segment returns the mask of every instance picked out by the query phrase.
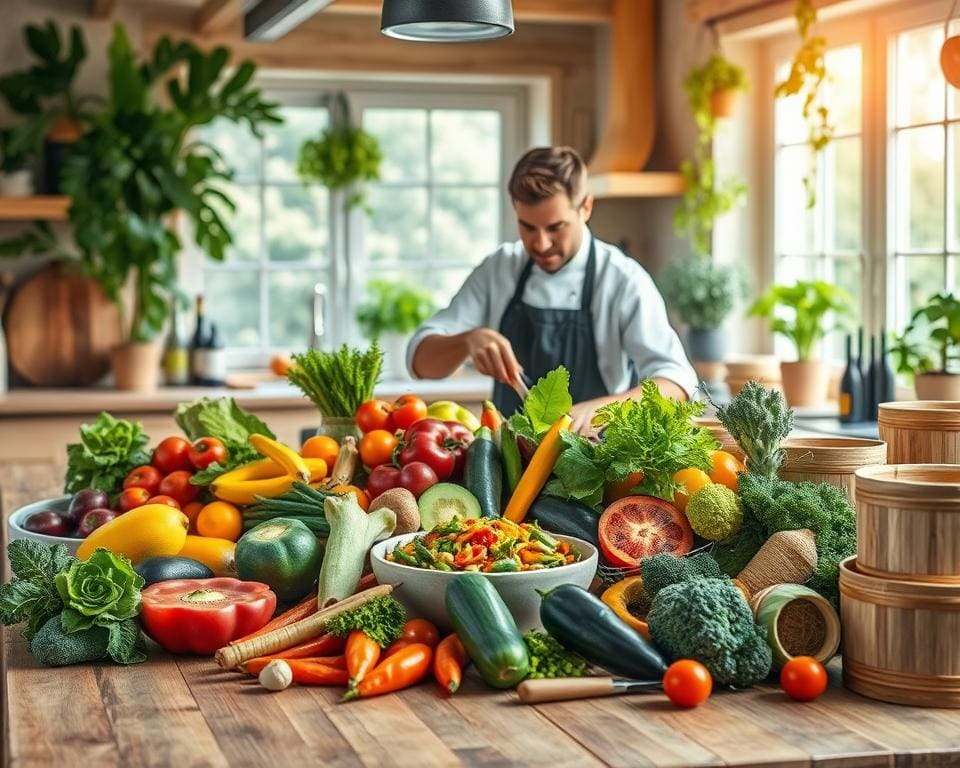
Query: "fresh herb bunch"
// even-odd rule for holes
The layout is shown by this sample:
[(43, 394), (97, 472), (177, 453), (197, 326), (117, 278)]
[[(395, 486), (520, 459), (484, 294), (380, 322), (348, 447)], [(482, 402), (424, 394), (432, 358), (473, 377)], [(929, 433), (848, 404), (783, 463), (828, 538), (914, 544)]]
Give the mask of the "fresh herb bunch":
[(688, 258), (672, 260), (660, 274), (659, 286), (668, 306), (692, 329), (718, 329), (732, 309), (737, 298), (741, 294), (743, 280), (738, 270), (734, 266), (717, 264), (714, 260), (708, 257), (693, 255)]
[(793, 429), (794, 414), (779, 391), (765, 388), (756, 381), (748, 381), (737, 395), (725, 406), (717, 407), (717, 418), (744, 451), (746, 458), (746, 465), (749, 472), (766, 477), (775, 477), (785, 458), (781, 443)]
[(302, 391), (325, 417), (353, 417), (361, 404), (365, 401), (373, 398), (374, 389), (381, 373), (383, 354), (376, 340), (365, 350), (351, 348), (344, 344), (336, 353), (313, 350), (291, 356), (294, 364), (287, 373), (288, 380)]
[(557, 640), (548, 634), (530, 630), (523, 635), (523, 639), (528, 651), (530, 666), (529, 678), (549, 678), (580, 677), (586, 673), (588, 664), (582, 657), (565, 649)]
[(72, 494), (86, 488), (94, 488), (113, 494), (119, 490), (123, 479), (133, 468), (150, 462), (150, 454), (144, 450), (148, 437), (139, 423), (118, 419), (105, 412), (101, 413), (93, 423), (80, 426), (80, 442), (67, 445), (68, 464), (65, 480), (65, 492)]
[(359, 629), (382, 647), (388, 646), (401, 636), (406, 618), (406, 612), (403, 606), (394, 598), (388, 595), (375, 598), (356, 608), (337, 615), (328, 621), (325, 628), (328, 633), (338, 636), (345, 636), (354, 630)]
[(707, 430), (694, 426), (691, 419), (704, 413), (704, 403), (696, 401), (682, 402), (663, 396), (654, 382), (648, 379), (643, 382), (640, 400), (628, 400), (609, 404), (597, 410), (592, 424), (603, 429), (602, 438), (597, 444), (578, 434), (560, 432), (565, 447), (554, 468), (556, 478), (547, 484), (547, 492), (560, 497), (577, 499), (593, 507), (601, 503), (605, 483), (622, 481), (630, 474), (640, 471), (645, 475), (636, 492), (671, 501), (679, 486), (672, 478), (679, 469), (693, 467), (709, 471), (712, 465), (710, 453), (718, 444)]
[(509, 423), (515, 433), (528, 439), (537, 444), (556, 421), (571, 410), (573, 404), (569, 389), (569, 373), (565, 367), (560, 366), (541, 377), (531, 389), (523, 402), (521, 410), (510, 416)]
[(33, 540), (17, 540), (9, 544), (7, 549), (10, 565), (14, 579), (0, 587), (0, 620), (5, 625), (27, 622), (21, 634), (28, 642), (48, 619), (59, 614), (63, 608), (63, 602), (57, 589), (55, 581), (57, 574), (76, 561), (63, 544), (47, 546)]

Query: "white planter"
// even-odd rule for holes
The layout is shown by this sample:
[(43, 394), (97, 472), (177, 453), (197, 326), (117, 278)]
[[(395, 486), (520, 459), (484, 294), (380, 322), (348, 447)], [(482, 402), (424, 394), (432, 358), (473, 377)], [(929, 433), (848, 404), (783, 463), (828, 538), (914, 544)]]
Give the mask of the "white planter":
[(386, 333), (379, 338), (380, 345), (384, 352), (384, 364), (383, 371), (385, 379), (400, 380), (407, 380), (411, 378), (406, 367), (406, 349), (410, 338), (410, 334)]
[(34, 195), (34, 188), (32, 174), (30, 170), (26, 169), (7, 173), (0, 173), (0, 197), (27, 197)]

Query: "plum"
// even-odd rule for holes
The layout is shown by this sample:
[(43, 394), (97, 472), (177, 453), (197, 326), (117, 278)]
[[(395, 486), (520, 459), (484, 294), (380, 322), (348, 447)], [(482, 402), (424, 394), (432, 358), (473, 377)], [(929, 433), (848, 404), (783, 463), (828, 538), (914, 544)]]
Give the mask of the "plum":
[(69, 520), (62, 515), (54, 511), (47, 510), (33, 513), (24, 521), (23, 528), (28, 531), (49, 536), (66, 537), (70, 535), (71, 527)]
[(77, 492), (72, 498), (68, 507), (67, 516), (74, 525), (78, 524), (85, 513), (91, 510), (96, 509), (108, 508), (110, 504), (109, 496), (103, 491), (95, 488), (89, 488)]
[(108, 522), (119, 517), (122, 513), (118, 511), (106, 508), (96, 508), (86, 512), (81, 519), (78, 525), (78, 535), (81, 537), (86, 537), (96, 529)]

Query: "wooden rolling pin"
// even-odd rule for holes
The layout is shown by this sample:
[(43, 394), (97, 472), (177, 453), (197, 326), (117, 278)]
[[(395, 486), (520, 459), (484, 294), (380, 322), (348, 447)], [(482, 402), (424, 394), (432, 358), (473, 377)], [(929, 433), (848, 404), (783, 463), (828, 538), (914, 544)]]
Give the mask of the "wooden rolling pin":
[(661, 681), (639, 681), (602, 676), (590, 676), (577, 678), (536, 679), (522, 681), (516, 689), (521, 702), (529, 704), (580, 699), (642, 692), (661, 687)]

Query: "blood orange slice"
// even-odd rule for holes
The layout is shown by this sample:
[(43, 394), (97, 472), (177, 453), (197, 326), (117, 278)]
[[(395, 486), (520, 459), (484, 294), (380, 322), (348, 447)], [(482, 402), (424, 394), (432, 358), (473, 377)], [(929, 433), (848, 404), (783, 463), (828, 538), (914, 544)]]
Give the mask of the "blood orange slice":
[(647, 496), (629, 496), (615, 502), (606, 508), (599, 520), (599, 537), (601, 551), (610, 565), (617, 567), (637, 567), (643, 558), (666, 552), (679, 556), (687, 554), (693, 546), (693, 532), (684, 514), (671, 504), (658, 498)]

